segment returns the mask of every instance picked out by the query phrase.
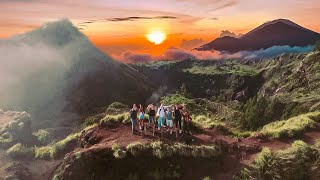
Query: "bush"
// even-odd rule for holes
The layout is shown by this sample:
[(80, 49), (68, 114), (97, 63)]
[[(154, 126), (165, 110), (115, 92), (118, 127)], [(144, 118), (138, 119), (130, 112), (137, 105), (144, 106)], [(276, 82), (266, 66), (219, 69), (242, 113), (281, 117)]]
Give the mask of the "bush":
[(45, 145), (50, 143), (52, 139), (51, 138), (50, 133), (48, 131), (44, 130), (40, 129), (42, 130), (40, 130), (33, 134), (37, 137), (38, 142), (42, 145)]
[(71, 145), (72, 147), (74, 143), (75, 145), (80, 135), (80, 133), (74, 133), (76, 134), (72, 134), (68, 136), (64, 139), (60, 141), (59, 141), (53, 145), (54, 149), (54, 151), (53, 156), (55, 157), (61, 153), (65, 153), (70, 147)]
[(115, 102), (111, 104), (110, 103), (109, 107), (108, 107), (106, 112), (108, 113), (106, 114), (116, 114), (125, 112), (129, 111), (130, 107), (129, 109), (129, 106), (119, 102)]
[(318, 112), (315, 112), (306, 114), (291, 118), (287, 120), (284, 120), (271, 123), (263, 127), (261, 131), (262, 134), (276, 138), (289, 137), (293, 137), (301, 134), (307, 130), (313, 128), (315, 128), (316, 122), (312, 119), (318, 119), (319, 114)]
[(211, 180), (213, 179), (209, 176), (206, 176), (201, 179), (203, 180)]
[(171, 105), (171, 104), (173, 105), (178, 104), (183, 105), (181, 104), (186, 104), (187, 107), (191, 109), (195, 109), (193, 108), (195, 105), (192, 101), (192, 100), (185, 97), (179, 94), (174, 94), (170, 96), (167, 96), (161, 97), (161, 102), (165, 104), (166, 105)]
[(26, 159), (33, 158), (34, 156), (34, 150), (33, 148), (29, 148), (24, 146), (20, 143), (18, 143), (7, 150), (7, 153), (11, 158), (16, 159)]
[(250, 179), (318, 179), (320, 174), (320, 162), (319, 164), (320, 149), (315, 146), (310, 146), (302, 141), (294, 141), (291, 147), (285, 150), (274, 152), (267, 148), (263, 148), (262, 152), (257, 156), (253, 165), (251, 168), (245, 170), (246, 177), (250, 176)]
[(118, 123), (129, 124), (131, 122), (130, 115), (130, 113), (128, 112), (124, 112), (126, 113), (123, 113), (115, 115), (107, 115), (102, 119), (101, 119), (100, 123), (105, 123), (109, 121), (120, 122)]
[(157, 142), (153, 142), (150, 144), (143, 144), (139, 142), (130, 144), (127, 147), (127, 152), (135, 156), (139, 156), (148, 153), (146, 152), (152, 153), (152, 155), (160, 159), (171, 157), (176, 155), (182, 157), (206, 158), (210, 158), (218, 156), (221, 152), (214, 146), (207, 146), (203, 145), (199, 146), (187, 145), (179, 143), (173, 144), (166, 144), (160, 141), (155, 141)]
[(55, 143), (47, 146), (41, 147), (36, 147), (35, 153), (35, 157), (38, 159), (44, 159), (46, 160), (58, 158), (61, 154), (63, 154), (67, 152), (72, 148), (75, 146), (73, 145), (77, 143), (77, 140), (80, 135), (80, 133), (76, 133), (68, 136), (66, 138)]
[(112, 147), (113, 154), (115, 158), (120, 159), (124, 158), (126, 155), (126, 151), (120, 148), (117, 144), (113, 144)]
[(143, 144), (139, 142), (134, 142), (136, 143), (132, 143), (128, 145), (126, 149), (127, 149), (127, 151), (131, 153), (134, 156), (138, 156), (145, 152), (149, 149), (148, 145)]
[(38, 147), (40, 148), (36, 147), (35, 150), (35, 157), (36, 159), (40, 159), (49, 160), (54, 159), (54, 153), (55, 151), (53, 147), (51, 146), (47, 146), (43, 147)]
[(283, 114), (283, 111), (281, 111), (285, 106), (281, 101), (276, 98), (269, 100), (263, 97), (259, 98), (255, 97), (246, 102), (241, 108), (242, 114), (240, 118), (239, 124), (242, 129), (247, 130), (256, 130), (260, 128), (268, 123), (273, 121), (275, 120), (279, 120)]
[(0, 137), (0, 146), (4, 148), (8, 148), (8, 146), (11, 147), (9, 146), (13, 144), (13, 137), (11, 133), (7, 132), (3, 133)]
[(87, 118), (86, 118), (83, 124), (84, 124), (85, 127), (90, 126), (98, 122), (97, 121), (98, 119), (96, 117), (92, 116), (91, 116)]

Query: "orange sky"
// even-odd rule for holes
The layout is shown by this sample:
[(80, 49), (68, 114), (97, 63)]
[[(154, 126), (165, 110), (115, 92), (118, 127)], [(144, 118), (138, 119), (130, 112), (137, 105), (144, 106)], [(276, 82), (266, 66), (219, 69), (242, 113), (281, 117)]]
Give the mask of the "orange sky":
[[(237, 34), (243, 34), (255, 27), (267, 21), (280, 18), (284, 18), (289, 19), (305, 27), (315, 31), (320, 32), (320, 0), (314, 0), (305, 1), (297, 0), (271, 0), (267, 1), (253, 0), (147, 0), (149, 1), (135, 0), (118, 1), (112, 0), (79, 0), (75, 1), (69, 0), (1, 0), (0, 5), (1, 12), (0, 19), (0, 38), (7, 38), (17, 34), (32, 30), (47, 22), (58, 20), (64, 18), (68, 18), (88, 36), (95, 45), (110, 55), (119, 55), (124, 52), (129, 51), (148, 54), (159, 55), (167, 49), (171, 47), (184, 48), (191, 48), (193, 44), (196, 47), (210, 41), (219, 36), (222, 30), (228, 30)], [(146, 39), (145, 35), (153, 30), (161, 30), (167, 34), (167, 39), (160, 45), (155, 45), (151, 43)], [(138, 18), (127, 18), (129, 17), (140, 17)]]

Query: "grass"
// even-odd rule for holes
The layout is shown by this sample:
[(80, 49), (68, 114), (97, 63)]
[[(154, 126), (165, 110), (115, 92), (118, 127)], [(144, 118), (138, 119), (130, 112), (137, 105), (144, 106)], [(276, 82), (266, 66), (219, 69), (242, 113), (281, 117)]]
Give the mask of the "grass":
[(115, 102), (111, 104), (110, 104), (106, 111), (107, 114), (117, 114), (125, 111), (129, 111), (130, 107), (129, 109), (129, 106), (119, 102)]
[(80, 133), (75, 133), (70, 135), (64, 139), (52, 144), (46, 146), (40, 147), (36, 147), (35, 150), (35, 158), (38, 159), (46, 159), (44, 160), (56, 159), (61, 154), (67, 151), (72, 143), (77, 140), (80, 135)]
[[(166, 144), (160, 141), (156, 141), (149, 144), (143, 144), (139, 142), (137, 142), (130, 144), (124, 149), (123, 148), (122, 153), (133, 155), (133, 156), (138, 157), (143, 155), (150, 154), (160, 159), (166, 158), (174, 156), (175, 157), (181, 157), (204, 158), (212, 158), (220, 155), (220, 150), (214, 146), (209, 146), (203, 145), (199, 146), (191, 145), (187, 145), (179, 143), (171, 144)], [(116, 145), (113, 146), (114, 155), (117, 159), (118, 157), (118, 153), (120, 148)]]
[(252, 76), (257, 75), (258, 71), (258, 70), (253, 67), (238, 63), (234, 63), (236, 64), (225, 64), (224, 66), (212, 65), (208, 66), (194, 65), (190, 68), (182, 70), (185, 72), (187, 72), (193, 74), (204, 74), (208, 75), (227, 74), (236, 74), (242, 76)]
[(51, 140), (51, 137), (49, 132), (45, 130), (42, 129), (38, 130), (35, 134), (34, 132), (34, 136), (36, 136), (39, 143), (43, 145), (49, 144)]
[(34, 155), (34, 150), (33, 148), (29, 148), (25, 146), (20, 143), (19, 143), (17, 144), (16, 144), (7, 150), (7, 152), (8, 156), (9, 156), (14, 159), (25, 159), (32, 158)]
[(46, 146), (42, 147), (36, 147), (35, 150), (35, 158), (38, 159), (49, 160), (54, 159), (54, 156), (55, 150), (53, 146)]
[(292, 137), (302, 134), (304, 132), (309, 129), (315, 128), (316, 122), (319, 121), (320, 113), (320, 112), (316, 111), (318, 112), (314, 112), (300, 115), (289, 119), (270, 123), (262, 128), (261, 133), (267, 136), (270, 136), (275, 138)]
[(273, 152), (268, 148), (263, 148), (261, 152), (257, 156), (253, 165), (247, 169), (244, 169), (241, 174), (242, 178), (239, 179), (318, 179), (320, 174), (320, 149), (315, 145), (313, 146), (309, 145), (302, 141), (296, 141), (287, 149)]
[(198, 115), (193, 117), (193, 122), (195, 126), (199, 129), (207, 128), (210, 129), (215, 129), (221, 133), (227, 135), (229, 135), (235, 137), (245, 137), (243, 138), (249, 137), (254, 133), (250, 131), (241, 131), (235, 128), (228, 127), (225, 123), (218, 120), (214, 119), (211, 118), (206, 115)]
[(90, 126), (96, 123), (97, 122), (97, 118), (93, 116), (89, 116), (91, 117), (86, 118), (83, 124), (84, 124), (85, 127)]
[(11, 144), (13, 143), (13, 137), (11, 133), (7, 132), (3, 133), (0, 137), (0, 146), (2, 147), (6, 147)]
[(121, 113), (114, 115), (107, 114), (103, 119), (101, 119), (100, 123), (105, 123), (109, 121), (120, 122), (118, 123), (129, 124), (131, 122), (130, 117), (130, 116), (129, 112), (125, 112)]

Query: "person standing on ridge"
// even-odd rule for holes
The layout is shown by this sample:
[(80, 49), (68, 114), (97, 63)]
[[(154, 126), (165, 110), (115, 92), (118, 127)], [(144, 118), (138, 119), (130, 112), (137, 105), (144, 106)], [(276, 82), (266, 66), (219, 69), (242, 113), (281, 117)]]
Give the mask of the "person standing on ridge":
[(135, 104), (133, 104), (133, 107), (130, 111), (130, 116), (132, 124), (132, 133), (133, 135), (135, 131), (135, 127), (137, 123), (137, 111), (138, 113), (137, 105)]
[(179, 133), (182, 133), (181, 126), (181, 120), (182, 116), (181, 112), (181, 108), (178, 103), (177, 103), (174, 108), (174, 117), (176, 126), (176, 130), (177, 132), (179, 128)]
[(170, 131), (170, 134), (172, 134), (173, 122), (173, 113), (174, 107), (170, 108), (172, 107), (168, 107), (166, 113), (166, 117), (168, 129), (167, 131)]
[(143, 132), (145, 128), (144, 125), (145, 113), (142, 105), (140, 103), (139, 114), (139, 123), (141, 131), (141, 136), (143, 136)]
[(192, 119), (189, 113), (185, 104), (183, 104), (183, 110), (182, 108), (183, 118), (183, 132), (186, 133), (193, 134), (190, 131), (190, 126)]
[(153, 135), (154, 135), (155, 129), (155, 117), (156, 113), (155, 106), (152, 104), (150, 104), (147, 108), (149, 117), (148, 126), (148, 127), (152, 126), (153, 131)]
[(165, 115), (166, 117), (165, 112), (166, 108), (171, 107), (169, 106), (164, 106), (162, 102), (157, 112), (158, 116), (159, 115), (158, 125), (158, 129), (159, 131), (161, 127), (164, 126), (165, 126)]

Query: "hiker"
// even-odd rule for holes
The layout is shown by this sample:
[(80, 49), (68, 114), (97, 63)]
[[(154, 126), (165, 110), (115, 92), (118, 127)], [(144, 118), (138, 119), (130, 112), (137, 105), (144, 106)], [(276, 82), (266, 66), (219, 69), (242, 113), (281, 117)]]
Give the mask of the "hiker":
[(167, 107), (166, 115), (167, 125), (168, 126), (167, 133), (169, 130), (171, 135), (172, 134), (173, 122), (173, 115), (174, 107), (170, 108), (172, 107)]
[(145, 114), (144, 111), (143, 106), (140, 104), (139, 113), (139, 125), (141, 130), (141, 134), (143, 137), (144, 125)]
[(190, 126), (192, 119), (189, 113), (185, 104), (183, 104), (183, 110), (182, 108), (183, 118), (183, 132), (186, 133), (192, 134), (189, 129), (190, 129)]
[(174, 108), (174, 117), (176, 126), (176, 130), (177, 132), (179, 128), (179, 133), (182, 133), (181, 126), (181, 120), (182, 116), (181, 113), (181, 109), (179, 105), (180, 104), (176, 104)]
[(159, 115), (158, 124), (158, 130), (160, 130), (160, 127), (164, 126), (165, 128), (165, 109), (171, 106), (164, 106), (162, 102), (159, 108), (158, 107), (157, 115)]
[(137, 105), (135, 104), (133, 104), (133, 108), (130, 110), (130, 114), (132, 125), (132, 133), (133, 135), (135, 131), (135, 127), (137, 123)]
[(147, 107), (149, 118), (148, 125), (149, 129), (151, 125), (153, 130), (153, 134), (154, 136), (155, 122), (155, 117), (156, 113), (155, 106), (152, 104), (151, 104)]

